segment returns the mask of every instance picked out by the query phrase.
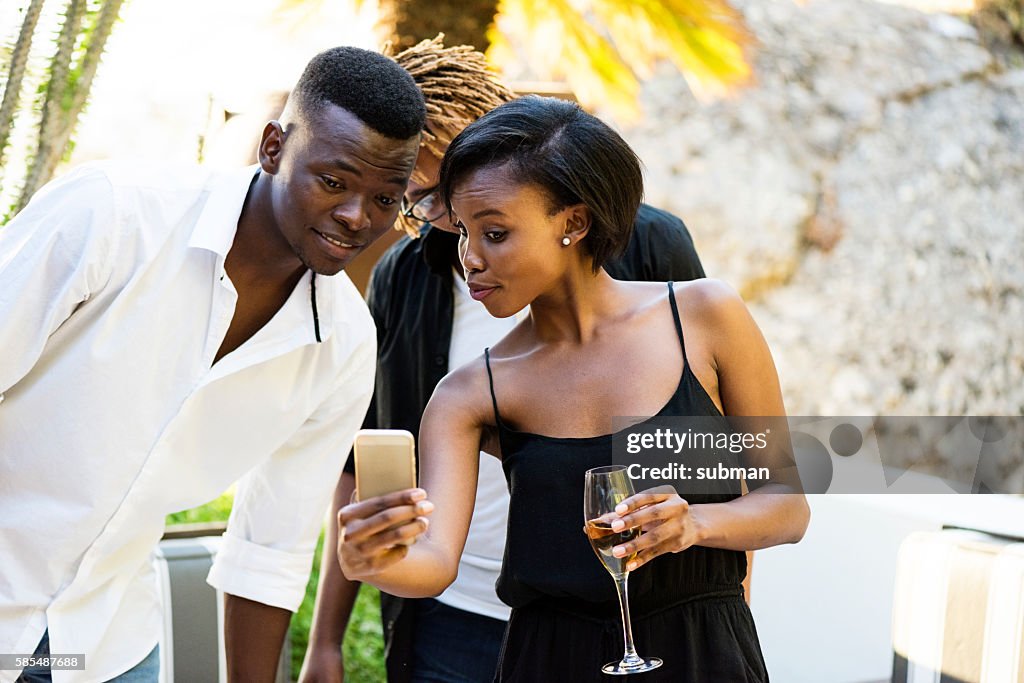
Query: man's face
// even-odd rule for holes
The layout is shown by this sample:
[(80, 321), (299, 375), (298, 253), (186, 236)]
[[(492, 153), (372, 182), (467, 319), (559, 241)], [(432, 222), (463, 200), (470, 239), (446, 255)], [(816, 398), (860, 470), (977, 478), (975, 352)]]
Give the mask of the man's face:
[(320, 110), (296, 118), (282, 137), (276, 163), (267, 162), (268, 139), (274, 134), (268, 125), (261, 148), (261, 161), (264, 170), (273, 176), (271, 195), (273, 217), (281, 235), (304, 265), (318, 274), (331, 275), (338, 273), (356, 256), (391, 227), (397, 216), (401, 198), (414, 165), (419, 145), (419, 136), (402, 141), (387, 137), (371, 129), (348, 110), (326, 102)]
[(458, 234), (458, 230), (451, 223), (448, 212), (438, 191), (440, 160), (424, 146), (419, 152), (412, 177), (409, 182), (405, 195), (405, 202), (407, 207), (413, 207), (414, 218), (423, 220), (444, 231)]

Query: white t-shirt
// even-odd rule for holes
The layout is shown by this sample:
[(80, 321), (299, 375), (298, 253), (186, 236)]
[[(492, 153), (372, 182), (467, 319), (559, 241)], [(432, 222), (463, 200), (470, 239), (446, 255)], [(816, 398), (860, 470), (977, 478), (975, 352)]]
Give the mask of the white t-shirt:
[[(509, 494), (501, 463), (496, 457), (481, 451), (476, 501), (464, 551), (459, 563), (458, 578), (436, 599), (452, 607), (506, 621), (510, 615), (510, 608), (499, 600), (494, 589), (501, 567), (506, 535)], [(492, 346), (513, 328), (525, 314), (525, 310), (514, 317), (502, 319), (491, 317), (483, 304), (472, 299), (465, 281), (458, 273), (453, 273), (454, 316), (449, 358), (450, 371), (479, 357), (485, 348)]]
[[(49, 184), (0, 233), (0, 648), (0, 652), (30, 653), (48, 628), (51, 653), (85, 653), (88, 671), (52, 671), (54, 683), (109, 680), (139, 662), (157, 643), (163, 622), (150, 555), (163, 533), (165, 514), (210, 501), (241, 476), (229, 524), (208, 581), (229, 594), (292, 610), (300, 605), (327, 503), (372, 391), (376, 344), (372, 319), (358, 292), (345, 274), (315, 279), (322, 344), (315, 341), (309, 272), (303, 276), (280, 311), (248, 341), (212, 364), (235, 311), (237, 293), (223, 267), (256, 166), (226, 174), (198, 168), (106, 163), (84, 166)], [(0, 670), (0, 683), (12, 682), (19, 671)]]

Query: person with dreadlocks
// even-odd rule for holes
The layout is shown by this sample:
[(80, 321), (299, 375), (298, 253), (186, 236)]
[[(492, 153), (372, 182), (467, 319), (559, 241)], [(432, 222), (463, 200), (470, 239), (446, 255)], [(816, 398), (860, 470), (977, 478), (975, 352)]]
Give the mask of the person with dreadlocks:
[[(411, 74), (425, 96), (427, 122), (416, 164), (404, 198), (399, 224), (408, 234), (390, 248), (374, 268), (366, 298), (378, 328), (378, 360), (375, 393), (363, 428), (396, 428), (418, 433), (422, 413), (436, 385), (450, 371), (475, 358), (514, 327), (517, 318), (495, 319), (470, 295), (458, 256), (459, 236), (438, 193), (438, 176), (441, 160), (452, 139), (477, 118), (515, 97), (488, 69), (484, 55), (468, 46), (445, 47), (441, 35), (398, 54), (394, 59)], [(511, 609), (497, 598), (495, 588), (504, 550), (509, 494), (499, 460), (481, 456), (475, 507), (456, 581), (436, 599), (402, 599), (382, 592), (381, 601), (389, 682), (489, 682), (495, 671)], [(641, 204), (632, 239), (624, 255), (604, 267), (614, 278), (629, 280), (682, 281), (705, 277), (684, 222), (663, 211)], [(341, 644), (360, 583), (346, 580), (336, 560), (337, 525), (329, 523), (312, 628), (300, 683), (343, 680)], [(333, 518), (350, 500), (355, 486), (351, 457), (334, 497)]]

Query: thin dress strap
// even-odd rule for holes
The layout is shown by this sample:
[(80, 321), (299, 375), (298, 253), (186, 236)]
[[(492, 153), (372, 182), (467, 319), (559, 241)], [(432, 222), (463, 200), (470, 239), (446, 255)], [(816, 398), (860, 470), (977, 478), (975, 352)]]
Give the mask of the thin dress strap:
[[(674, 320), (675, 321), (676, 329), (683, 355), (684, 363), (684, 368), (688, 363), (685, 350), (685, 345), (679, 312), (672, 281), (667, 282), (669, 293), (669, 299)], [(493, 396), (493, 388), (492, 390), (492, 398)]]
[(494, 387), (493, 378), (489, 358), (489, 346), (485, 350), (485, 363), (488, 376), (490, 392), (497, 426), (501, 427), (502, 423), (498, 409)]

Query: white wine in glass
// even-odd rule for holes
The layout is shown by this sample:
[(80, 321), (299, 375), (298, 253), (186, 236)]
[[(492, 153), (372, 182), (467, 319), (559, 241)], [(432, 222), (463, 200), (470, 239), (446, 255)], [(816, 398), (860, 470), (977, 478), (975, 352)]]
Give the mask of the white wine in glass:
[(624, 633), (625, 651), (621, 661), (608, 663), (601, 668), (604, 673), (614, 675), (627, 675), (649, 671), (662, 666), (662, 660), (654, 657), (642, 658), (636, 652), (633, 641), (629, 613), (627, 585), (628, 579), (627, 564), (636, 557), (635, 553), (619, 558), (612, 555), (612, 549), (616, 546), (634, 539), (639, 535), (639, 529), (635, 528), (613, 531), (610, 522), (617, 517), (614, 512), (616, 506), (634, 493), (631, 481), (624, 466), (617, 465), (589, 469), (585, 475), (584, 516), (587, 536), (598, 558), (614, 579), (618, 596)]

